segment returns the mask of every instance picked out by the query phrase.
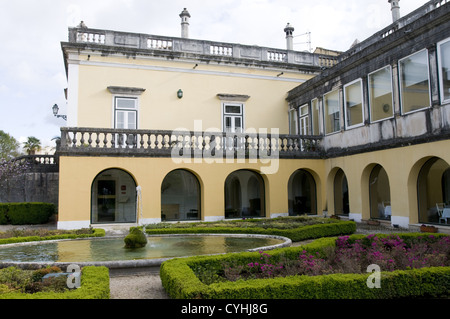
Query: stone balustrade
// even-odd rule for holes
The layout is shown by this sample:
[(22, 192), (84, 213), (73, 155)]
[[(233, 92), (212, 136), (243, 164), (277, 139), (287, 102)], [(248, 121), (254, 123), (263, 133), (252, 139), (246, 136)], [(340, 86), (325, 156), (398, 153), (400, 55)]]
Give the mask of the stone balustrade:
[(26, 155), (24, 156), (17, 157), (12, 160), (15, 163), (25, 164), (26, 170), (34, 172), (58, 172), (59, 168), (58, 155)]
[(334, 65), (338, 58), (330, 55), (313, 53), (302, 51), (297, 51), (269, 48), (257, 46), (236, 44), (199, 40), (143, 34), (120, 32), (108, 30), (94, 29), (83, 27), (78, 27), (74, 28), (69, 28), (69, 42), (90, 45), (118, 47), (130, 48), (142, 50), (156, 50), (170, 52), (181, 52), (187, 54), (197, 54), (203, 57), (209, 56), (213, 59), (220, 59), (224, 58), (237, 59), (249, 59), (269, 63), (287, 63), (299, 66), (318, 68), (323, 67), (328, 67)]
[(317, 158), (322, 156), (321, 136), (305, 136), (281, 135), (270, 133), (239, 134), (235, 133), (178, 131), (150, 130), (103, 129), (95, 128), (70, 128), (62, 127), (61, 143), (58, 154), (71, 155), (109, 155), (132, 156), (161, 157), (238, 158)]

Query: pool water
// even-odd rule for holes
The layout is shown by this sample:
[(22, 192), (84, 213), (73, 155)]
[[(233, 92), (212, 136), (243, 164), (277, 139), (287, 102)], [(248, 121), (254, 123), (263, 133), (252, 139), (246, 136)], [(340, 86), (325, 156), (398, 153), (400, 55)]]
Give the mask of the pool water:
[(189, 256), (238, 252), (261, 247), (265, 247), (283, 243), (283, 240), (274, 238), (250, 237), (208, 236), (176, 236), (170, 237), (163, 236), (159, 237), (148, 237), (148, 242), (145, 247), (132, 249), (125, 248), (123, 238), (95, 239), (72, 240), (41, 243), (31, 243), (26, 245), (0, 246), (0, 262), (86, 262), (168, 258)]

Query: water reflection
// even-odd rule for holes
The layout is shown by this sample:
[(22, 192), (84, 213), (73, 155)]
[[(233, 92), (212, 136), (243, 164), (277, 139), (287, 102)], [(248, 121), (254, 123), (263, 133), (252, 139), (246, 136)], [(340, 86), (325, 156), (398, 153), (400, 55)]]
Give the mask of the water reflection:
[(80, 262), (125, 260), (148, 259), (176, 257), (198, 255), (238, 252), (250, 249), (275, 245), (282, 243), (283, 240), (271, 238), (247, 237), (207, 236), (176, 236), (174, 237), (149, 237), (147, 246), (143, 248), (131, 249), (124, 248), (123, 238), (107, 239), (95, 239), (60, 241), (51, 243), (44, 243), (5, 247), (0, 247), (0, 261), (5, 262)]

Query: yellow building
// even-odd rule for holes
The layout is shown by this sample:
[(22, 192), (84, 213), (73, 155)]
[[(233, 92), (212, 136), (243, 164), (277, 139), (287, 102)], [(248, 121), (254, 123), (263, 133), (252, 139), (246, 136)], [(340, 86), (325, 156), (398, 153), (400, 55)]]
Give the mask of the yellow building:
[[(79, 228), (92, 226), (145, 224), (166, 221), (200, 220), (209, 221), (231, 218), (270, 217), (305, 214), (322, 215), (322, 211), (357, 220), (373, 218), (390, 220), (392, 224), (408, 227), (419, 222), (432, 203), (449, 201), (446, 168), (450, 162), (447, 137), (449, 118), (445, 95), (434, 97), (435, 84), (447, 89), (446, 80), (438, 84), (438, 74), (446, 75), (448, 48), (443, 31), (426, 39), (437, 45), (435, 51), (426, 55), (430, 61), (439, 62), (429, 79), (430, 104), (417, 109), (413, 104), (408, 117), (398, 112), (399, 87), (394, 85), (390, 105), (380, 93), (384, 88), (375, 87), (376, 102), (392, 111), (392, 116), (385, 120), (378, 109), (369, 107), (368, 80), (379, 81), (383, 74), (376, 70), (356, 76), (358, 72), (367, 72), (365, 52), (377, 60), (374, 46), (392, 47), (391, 40), (398, 41), (398, 29), (383, 40), (370, 38), (341, 55), (293, 51), (291, 45), (293, 27), (286, 26), (287, 50), (190, 39), (188, 30), (190, 14), (185, 9), (180, 16), (182, 20), (182, 37), (176, 38), (87, 28), (83, 23), (69, 30), (69, 41), (62, 43), (68, 82), (68, 102), (67, 127), (62, 128), (61, 145), (59, 151), (60, 179), (58, 228)], [(443, 16), (434, 26), (436, 30), (448, 29), (448, 4), (437, 8), (417, 11), (415, 19), (405, 19), (410, 26), (438, 13)], [(422, 82), (410, 95), (401, 97), (424, 103)], [(361, 101), (351, 100), (355, 107), (343, 109), (343, 97), (354, 96), (359, 91)], [(384, 211), (391, 210), (389, 219), (374, 214), (381, 197)], [(411, 66), (396, 56), (388, 65), (404, 62), (403, 69)], [(422, 27), (413, 35), (422, 38), (425, 32)], [(443, 191), (443, 195), (432, 195), (434, 188)], [(417, 192), (417, 186), (425, 188), (427, 195)], [(433, 183), (438, 178), (443, 179), (440, 185)], [(381, 55), (386, 54), (384, 49), (377, 48)], [(445, 219), (435, 223), (444, 226)], [(392, 67), (392, 75), (400, 69)]]

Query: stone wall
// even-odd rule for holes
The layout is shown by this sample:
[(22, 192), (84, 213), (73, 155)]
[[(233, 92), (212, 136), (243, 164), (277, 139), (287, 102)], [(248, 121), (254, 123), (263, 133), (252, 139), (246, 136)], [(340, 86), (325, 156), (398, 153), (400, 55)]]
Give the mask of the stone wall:
[(58, 206), (59, 186), (59, 165), (56, 157), (52, 156), (24, 156), (14, 160), (28, 163), (28, 169), (22, 173), (7, 179), (0, 180), (0, 202), (39, 202), (52, 203)]

